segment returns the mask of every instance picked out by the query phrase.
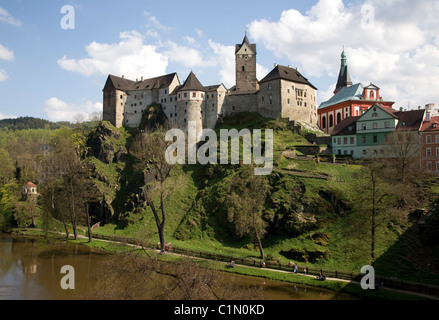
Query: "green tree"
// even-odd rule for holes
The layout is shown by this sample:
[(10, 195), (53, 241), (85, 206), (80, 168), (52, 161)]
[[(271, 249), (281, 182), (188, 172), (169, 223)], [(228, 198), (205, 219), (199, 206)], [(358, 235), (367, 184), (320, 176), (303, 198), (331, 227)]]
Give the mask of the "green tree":
[(261, 239), (264, 237), (268, 224), (263, 218), (263, 211), (267, 194), (270, 189), (268, 184), (264, 176), (256, 176), (254, 173), (254, 166), (244, 166), (240, 175), (234, 177), (230, 185), (230, 192), (226, 200), (228, 207), (228, 221), (233, 224), (237, 235), (241, 237), (248, 235), (252, 237), (257, 242), (262, 260), (265, 258)]
[(378, 238), (377, 236), (379, 228), (386, 226), (388, 222), (397, 217), (395, 207), (393, 185), (385, 178), (388, 176), (386, 162), (378, 158), (372, 158), (367, 161), (362, 169), (354, 175), (355, 181), (353, 187), (357, 190), (355, 202), (356, 202), (356, 210), (361, 213), (358, 217), (362, 220), (355, 223), (355, 232), (358, 239), (364, 238), (369, 244), (369, 249), (370, 263), (373, 267), (376, 259), (376, 250)]
[(7, 150), (0, 148), (0, 185), (3, 185), (9, 182), (14, 176), (14, 170), (15, 170), (13, 161), (9, 154)]

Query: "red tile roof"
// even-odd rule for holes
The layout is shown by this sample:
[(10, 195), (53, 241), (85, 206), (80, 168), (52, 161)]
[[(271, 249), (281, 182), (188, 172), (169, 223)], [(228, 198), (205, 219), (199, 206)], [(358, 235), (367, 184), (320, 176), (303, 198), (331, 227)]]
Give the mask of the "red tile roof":
[[(439, 131), (439, 116), (435, 116), (437, 117), (431, 117), (430, 121), (424, 121), (421, 127), (421, 132), (430, 131)], [(436, 124), (435, 126), (433, 125)]]

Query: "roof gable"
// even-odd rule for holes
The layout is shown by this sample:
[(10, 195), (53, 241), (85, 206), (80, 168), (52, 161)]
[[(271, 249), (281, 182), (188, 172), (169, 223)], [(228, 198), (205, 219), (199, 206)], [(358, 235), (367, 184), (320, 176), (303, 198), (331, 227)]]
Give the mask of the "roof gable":
[(363, 97), (363, 87), (361, 83), (357, 83), (357, 84), (348, 87), (344, 87), (328, 100), (324, 102), (321, 103), (318, 109), (323, 109), (340, 103), (343, 102), (355, 100), (361, 100)]
[(356, 133), (356, 123), (360, 117), (350, 117), (343, 119), (333, 130), (331, 136), (337, 135), (355, 135)]
[(205, 89), (197, 78), (195, 74), (191, 71), (188, 77), (184, 83), (177, 91), (186, 91), (190, 90), (199, 91), (205, 91)]
[(148, 90), (169, 87), (176, 77), (179, 83), (178, 77), (176, 73), (166, 75), (162, 76), (148, 79), (139, 81), (134, 81), (112, 75), (108, 75), (107, 81), (104, 87), (103, 91), (121, 90), (122, 91)]
[(297, 70), (290, 67), (288, 67), (280, 65), (276, 65), (274, 69), (265, 77), (259, 82), (262, 83), (279, 79), (285, 80), (297, 83), (305, 84), (310, 86), (316, 90), (318, 90), (315, 86), (310, 83), (307, 78), (306, 78)]
[(395, 112), (395, 117), (396, 115), (399, 119), (398, 128), (397, 126), (396, 130), (414, 130), (418, 131), (421, 130), (421, 126), (422, 126), (425, 115), (425, 109), (421, 109), (419, 110), (401, 111)]
[(362, 115), (360, 117), (357, 122), (376, 120), (392, 119), (396, 119), (399, 117), (395, 115), (396, 111), (396, 110), (387, 107), (383, 107), (377, 104), (375, 104), (370, 108)]

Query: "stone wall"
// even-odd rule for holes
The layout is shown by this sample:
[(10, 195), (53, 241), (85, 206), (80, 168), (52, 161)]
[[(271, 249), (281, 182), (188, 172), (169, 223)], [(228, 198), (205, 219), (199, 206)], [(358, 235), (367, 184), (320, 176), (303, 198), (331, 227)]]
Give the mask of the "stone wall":
[(226, 96), (225, 102), (226, 116), (230, 116), (234, 114), (245, 112), (258, 112), (257, 107), (257, 94), (231, 94)]

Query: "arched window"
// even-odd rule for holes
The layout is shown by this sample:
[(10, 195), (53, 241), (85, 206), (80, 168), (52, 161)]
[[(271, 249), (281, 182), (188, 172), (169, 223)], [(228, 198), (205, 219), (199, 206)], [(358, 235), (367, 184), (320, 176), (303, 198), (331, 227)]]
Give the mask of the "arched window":
[(334, 125), (334, 121), (332, 113), (329, 117), (329, 127), (333, 127)]
[(326, 129), (326, 116), (323, 116), (322, 119), (322, 129)]
[(335, 124), (339, 124), (341, 121), (341, 113), (337, 113), (337, 123)]
[(374, 91), (371, 90), (370, 93), (370, 98), (373, 99), (374, 99)]

